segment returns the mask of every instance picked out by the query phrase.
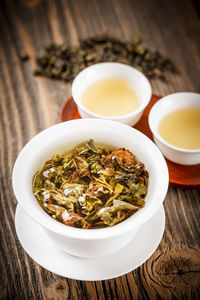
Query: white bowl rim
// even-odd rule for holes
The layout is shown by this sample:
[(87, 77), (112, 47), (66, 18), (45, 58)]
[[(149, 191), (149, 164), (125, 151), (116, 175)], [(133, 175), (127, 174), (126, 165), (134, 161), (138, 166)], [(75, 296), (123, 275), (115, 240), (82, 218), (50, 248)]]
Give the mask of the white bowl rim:
[[(109, 119), (114, 121), (115, 120), (120, 120), (122, 119), (131, 117), (143, 111), (150, 101), (152, 96), (152, 89), (149, 81), (145, 75), (141, 72), (135, 68), (129, 65), (121, 63), (113, 62), (104, 62), (95, 64), (92, 65), (87, 67), (78, 73), (74, 80), (73, 79), (72, 88), (72, 96), (77, 106), (88, 114), (94, 117), (94, 118)], [(123, 67), (128, 68), (128, 69), (133, 71), (143, 78), (145, 82), (146, 87), (144, 87), (148, 89), (148, 94), (149, 94), (145, 101), (140, 105), (132, 112), (131, 113), (119, 116), (106, 116), (97, 114), (91, 111), (84, 106), (81, 101), (76, 101), (75, 97), (74, 96), (74, 91), (76, 82), (77, 82), (82, 74), (100, 65), (108, 66), (114, 65), (119, 67)], [(117, 76), (117, 74), (115, 78), (119, 78)]]
[[(149, 126), (154, 136), (159, 140), (166, 146), (174, 150), (184, 153), (191, 153), (189, 154), (196, 153), (200, 153), (200, 149), (186, 149), (178, 147), (175, 146), (169, 143), (161, 137), (157, 130), (155, 131), (155, 127), (157, 129), (157, 128), (152, 122), (154, 112), (159, 109), (162, 104), (167, 101), (173, 96), (173, 97), (178, 96), (178, 97), (183, 95), (185, 96), (189, 96), (196, 95), (200, 96), (200, 94), (191, 92), (181, 92), (177, 93), (173, 93), (163, 97), (153, 105), (149, 114), (148, 120), (149, 124)], [(181, 106), (180, 107), (181, 109)]]
[[(165, 160), (162, 154), (156, 145), (146, 136), (142, 133), (135, 129), (129, 126), (115, 121), (95, 119), (91, 118), (85, 119), (80, 119), (68, 121), (54, 125), (42, 131), (30, 140), (23, 148), (18, 156), (14, 165), (12, 177), (12, 181), (14, 193), (20, 205), (25, 212), (37, 223), (41, 225), (46, 229), (63, 236), (71, 237), (77, 239), (81, 239), (96, 240), (108, 238), (116, 236), (132, 230), (140, 226), (151, 218), (159, 208), (163, 201), (167, 193), (168, 188), (169, 184), (169, 175), (167, 165)], [(143, 136), (144, 139), (150, 143), (153, 148), (154, 153), (157, 155), (156, 159), (158, 164), (162, 166), (162, 176), (159, 177), (160, 183), (162, 185), (162, 189), (159, 193), (159, 197), (160, 201), (154, 203), (154, 205), (145, 206), (138, 212), (142, 212), (142, 214), (137, 214), (137, 213), (118, 224), (112, 227), (108, 227), (100, 229), (81, 229), (68, 226), (57, 221), (52, 219), (43, 209), (39, 210), (40, 219), (35, 218), (30, 212), (27, 207), (23, 205), (23, 198), (21, 201), (20, 195), (20, 191), (17, 189), (16, 182), (17, 177), (20, 171), (20, 166), (23, 161), (23, 157), (29, 150), (37, 140), (41, 138), (53, 129), (58, 129), (63, 126), (67, 124), (71, 125), (73, 121), (73, 123), (92, 122), (106, 122), (108, 125), (112, 123), (116, 126), (122, 127), (126, 130), (130, 130), (134, 131), (134, 134)], [(34, 207), (35, 215), (39, 215), (36, 210)], [(130, 227), (128, 229), (127, 226), (128, 222)], [(132, 216), (134, 218), (131, 220)]]

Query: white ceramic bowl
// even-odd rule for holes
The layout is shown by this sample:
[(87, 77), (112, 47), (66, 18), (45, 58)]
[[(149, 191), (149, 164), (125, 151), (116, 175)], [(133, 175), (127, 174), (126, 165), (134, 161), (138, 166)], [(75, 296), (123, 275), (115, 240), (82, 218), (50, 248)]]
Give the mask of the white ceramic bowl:
[[(142, 115), (145, 108), (148, 104), (151, 98), (152, 92), (150, 84), (147, 78), (140, 72), (136, 69), (130, 66), (124, 64), (107, 62), (108, 63), (102, 63), (96, 64), (86, 68), (77, 75), (73, 82), (72, 87), (72, 96), (78, 107), (78, 110), (82, 118), (94, 118), (107, 119), (116, 121), (124, 123), (128, 125), (134, 125), (138, 122)], [(103, 116), (92, 112), (85, 107), (82, 103), (82, 96), (84, 92), (89, 86), (97, 81), (109, 78), (115, 78), (122, 79), (129, 82), (132, 86), (138, 97), (139, 105), (137, 109), (130, 113), (126, 115), (115, 117)]]
[(200, 109), (200, 94), (196, 93), (186, 92), (176, 93), (164, 97), (155, 104), (152, 108), (149, 115), (149, 125), (151, 130), (153, 134), (154, 141), (166, 158), (176, 163), (186, 165), (192, 165), (200, 163), (200, 149), (194, 150), (189, 150), (176, 147), (165, 141), (160, 135), (158, 129), (160, 121), (166, 116), (174, 111), (185, 108), (196, 108)]
[[(126, 245), (133, 237), (141, 225), (151, 218), (160, 207), (165, 197), (168, 187), (168, 170), (164, 158), (159, 150), (152, 141), (140, 132), (126, 125), (114, 121), (94, 119), (82, 119), (61, 123), (51, 127), (43, 131), (34, 137), (23, 149), (19, 155), (14, 166), (13, 173), (13, 186), (16, 197), (20, 205), (27, 214), (37, 223), (41, 225), (56, 246), (69, 253), (77, 256), (88, 257), (95, 257), (102, 256), (116, 252)], [(137, 159), (143, 162), (149, 174), (149, 179), (148, 192), (146, 198), (146, 205), (134, 215), (119, 224), (109, 228), (97, 229), (81, 229), (70, 227), (52, 219), (40, 206), (32, 191), (32, 180), (35, 172), (41, 168), (44, 162), (55, 154), (67, 151), (92, 137), (95, 142), (112, 146), (113, 148), (124, 147), (135, 153)]]

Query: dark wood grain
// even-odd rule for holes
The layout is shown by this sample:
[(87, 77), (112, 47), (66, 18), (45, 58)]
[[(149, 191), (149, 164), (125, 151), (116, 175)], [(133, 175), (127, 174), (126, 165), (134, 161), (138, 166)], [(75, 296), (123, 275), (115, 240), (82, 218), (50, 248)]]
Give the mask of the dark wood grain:
[[(137, 1), (125, 0), (76, 0), (72, 1), (58, 0), (20, 0), (16, 1), (2, 0), (0, 4), (0, 223), (0, 299), (9, 299), (121, 299), (198, 299), (200, 288), (200, 259), (199, 255), (200, 237), (199, 223), (200, 215), (200, 189), (181, 189), (170, 187), (165, 201), (166, 221), (165, 233), (159, 247), (147, 262), (133, 272), (115, 279), (98, 282), (88, 282), (72, 280), (58, 276), (40, 267), (25, 253), (16, 236), (14, 224), (14, 216), (17, 203), (12, 190), (11, 178), (13, 165), (20, 150), (33, 136), (42, 130), (58, 122), (62, 105), (71, 95), (71, 88), (70, 84), (32, 76), (32, 71), (35, 65), (35, 59), (36, 53), (42, 53), (43, 47), (51, 41), (59, 43), (66, 41), (71, 45), (77, 44), (79, 39), (107, 32), (124, 40), (132, 39), (135, 34), (141, 34), (145, 45), (153, 49), (158, 49), (163, 54), (173, 59), (179, 70), (179, 74), (173, 75), (167, 74), (167, 83), (156, 80), (151, 81), (153, 92), (160, 95), (164, 95), (179, 91), (189, 91), (200, 92), (199, 76), (200, 72), (200, 31), (199, 14), (194, 2), (189, 0), (177, 1), (170, 0), (166, 1), (152, 0)], [(19, 57), (23, 53), (28, 53), (30, 57), (29, 61), (22, 62)]]

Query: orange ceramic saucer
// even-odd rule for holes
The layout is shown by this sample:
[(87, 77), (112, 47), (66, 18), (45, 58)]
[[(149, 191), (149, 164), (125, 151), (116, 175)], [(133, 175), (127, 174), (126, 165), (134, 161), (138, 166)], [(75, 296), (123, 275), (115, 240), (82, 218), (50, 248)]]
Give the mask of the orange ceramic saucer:
[[(195, 188), (200, 187), (200, 164), (191, 166), (186, 166), (177, 164), (170, 161), (166, 159), (169, 171), (169, 179), (170, 183), (176, 186), (180, 187), (191, 188)], [(138, 123), (133, 127), (135, 128), (143, 133), (147, 136), (152, 140), (153, 140), (152, 134), (149, 127), (148, 122), (148, 116), (152, 106), (162, 97), (153, 94), (151, 100), (149, 104), (146, 108), (142, 117)], [(61, 112), (60, 121), (62, 122), (81, 118), (78, 112), (77, 107), (72, 97), (65, 102), (62, 108)]]

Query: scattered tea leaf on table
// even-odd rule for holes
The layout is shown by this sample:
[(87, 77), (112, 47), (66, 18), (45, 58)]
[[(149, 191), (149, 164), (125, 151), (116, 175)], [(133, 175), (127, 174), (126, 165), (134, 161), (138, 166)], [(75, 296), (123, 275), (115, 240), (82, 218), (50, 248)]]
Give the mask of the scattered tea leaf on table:
[(79, 45), (75, 46), (71, 46), (65, 43), (61, 45), (57, 45), (52, 43), (45, 47), (45, 51), (44, 55), (37, 58), (37, 66), (32, 74), (37, 75), (42, 75), (54, 79), (58, 79), (66, 81), (70, 81), (83, 69), (93, 64), (101, 62), (117, 62), (130, 65), (136, 68), (150, 78), (159, 78), (165, 81), (165, 76), (166, 72), (176, 72), (176, 68), (172, 61), (164, 57), (157, 51), (153, 51), (143, 46), (141, 37), (135, 36), (131, 41), (123, 41), (115, 37), (103, 35), (95, 36), (81, 40)]

